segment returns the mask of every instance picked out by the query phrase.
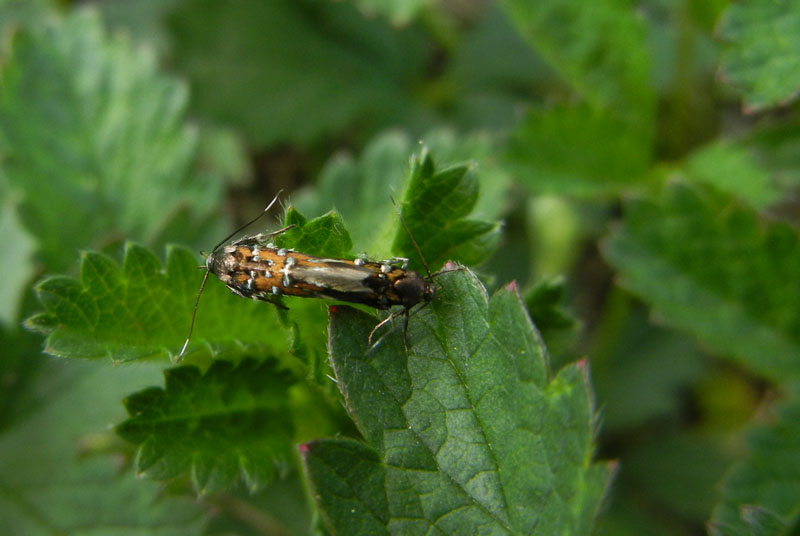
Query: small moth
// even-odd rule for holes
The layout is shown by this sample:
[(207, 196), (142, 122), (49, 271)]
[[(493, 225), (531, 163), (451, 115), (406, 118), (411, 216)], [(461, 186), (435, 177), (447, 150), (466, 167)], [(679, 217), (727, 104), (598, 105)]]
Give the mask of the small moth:
[[(234, 293), (242, 297), (270, 302), (281, 308), (286, 307), (276, 300), (282, 295), (299, 297), (329, 299), (362, 304), (384, 311), (396, 305), (404, 308), (398, 313), (408, 315), (408, 310), (419, 303), (430, 301), (436, 292), (429, 272), (426, 278), (407, 268), (408, 259), (398, 258), (379, 262), (358, 258), (354, 260), (319, 258), (284, 248), (277, 248), (270, 239), (288, 230), (294, 225), (270, 233), (244, 237), (223, 246), (234, 234), (253, 223), (271, 208), (277, 200), (277, 195), (258, 217), (244, 225), (217, 245), (206, 258), (206, 271), (195, 301), (189, 333), (178, 358), (182, 359), (191, 337), (199, 301), (209, 275), (214, 274)], [(369, 337), (370, 343), (374, 333), (398, 314), (394, 313), (376, 325)]]

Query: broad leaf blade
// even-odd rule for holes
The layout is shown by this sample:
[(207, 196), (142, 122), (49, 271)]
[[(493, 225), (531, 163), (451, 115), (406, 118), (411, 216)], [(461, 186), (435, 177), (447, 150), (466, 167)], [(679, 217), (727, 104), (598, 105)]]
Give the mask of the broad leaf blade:
[(202, 494), (220, 490), (231, 485), (240, 477), (252, 492), (264, 487), (272, 478), (276, 467), (287, 467), (291, 456), (291, 439), (292, 423), (289, 405), (288, 388), (293, 382), (291, 375), (278, 370), (273, 361), (258, 362), (247, 359), (235, 367), (230, 362), (217, 360), (203, 375), (195, 366), (182, 366), (165, 371), (166, 388), (150, 388), (130, 396), (124, 401), (130, 418), (117, 426), (116, 431), (123, 437), (138, 445), (137, 472), (159, 480), (172, 478), (190, 469), (195, 489)]
[(506, 155), (508, 163), (526, 185), (534, 191), (584, 196), (613, 193), (640, 180), (650, 164), (651, 135), (643, 131), (642, 123), (627, 124), (614, 114), (595, 110), (587, 106), (562, 105), (540, 110), (532, 110), (513, 134)]
[[(428, 151), (424, 149), (412, 158), (411, 175), (402, 205), (402, 215), (406, 226), (399, 226), (395, 234), (392, 251), (411, 260), (410, 266), (418, 270), (423, 269), (423, 260), (431, 267), (436, 268), (449, 259), (459, 261), (465, 264), (475, 264), (489, 256), (499, 236), (499, 223), (466, 219), (477, 203), (479, 185), (472, 164), (461, 164), (437, 170), (432, 157)], [(412, 240), (416, 243), (423, 255), (421, 260)]]
[[(165, 269), (153, 254), (140, 246), (128, 244), (122, 268), (109, 257), (96, 253), (84, 253), (82, 260), (80, 281), (61, 275), (48, 278), (37, 284), (36, 293), (46, 311), (27, 320), (27, 327), (48, 334), (45, 352), (64, 357), (103, 358), (124, 361), (159, 355), (177, 355), (188, 332), (194, 300), (202, 277), (194, 255), (182, 248), (169, 248)], [(276, 349), (286, 348), (274, 306), (241, 299), (229, 293), (220, 282), (210, 278), (202, 295), (189, 354), (205, 343), (212, 353), (231, 352), (241, 355), (245, 350), (244, 345)]]
[(800, 431), (800, 399), (796, 385), (790, 398), (781, 405), (775, 422), (759, 426), (750, 433), (748, 457), (733, 467), (724, 484), (722, 500), (716, 508), (711, 522), (712, 534), (737, 536), (793, 534), (796, 530), (800, 508), (800, 444), (796, 441)]
[(501, 4), (520, 33), (578, 97), (579, 104), (558, 105), (534, 109), (512, 137), (508, 157), (523, 181), (533, 189), (573, 194), (602, 193), (612, 192), (639, 179), (648, 167), (655, 128), (656, 95), (650, 79), (651, 61), (646, 51), (646, 27), (630, 3), (613, 0), (603, 0), (586, 4), (563, 0), (532, 2), (524, 0), (504, 0)]
[(501, 4), (520, 33), (534, 48), (593, 109), (612, 109), (617, 117), (625, 117), (628, 125), (644, 119), (639, 114), (647, 114), (645, 122), (651, 119), (655, 95), (650, 86), (649, 74), (651, 61), (645, 48), (646, 29), (642, 18), (638, 16), (630, 3), (613, 0), (600, 0), (587, 5), (564, 0), (550, 0), (542, 2), (529, 2), (525, 0), (503, 0)]
[(686, 163), (687, 172), (693, 179), (712, 185), (721, 191), (728, 192), (759, 210), (763, 209), (781, 199), (781, 193), (768, 172), (760, 166), (750, 154), (747, 147), (726, 142), (718, 142), (707, 146), (693, 153)]
[(424, 63), (423, 42), (414, 30), (396, 31), (374, 19), (366, 19), (349, 3), (277, 0), (266, 3), (224, 3), (194, 0), (182, 4), (170, 19), (174, 42), (174, 62), (192, 80), (193, 102), (199, 111), (219, 122), (240, 124), (251, 145), (263, 146), (280, 142), (310, 143), (321, 137), (348, 127), (358, 118), (371, 118), (379, 125), (405, 120), (415, 111), (403, 88)]
[(800, 310), (796, 306), (800, 298), (800, 245), (795, 231), (781, 224), (765, 226), (751, 210), (738, 206), (727, 198), (684, 185), (669, 186), (659, 201), (636, 200), (627, 209), (623, 226), (613, 232), (604, 249), (605, 256), (621, 272), (621, 283), (648, 302), (667, 322), (692, 333), (719, 355), (735, 359), (763, 376), (780, 381), (800, 374)]
[(336, 307), (331, 314), (330, 347), (338, 383), (348, 408), (369, 446), (350, 441), (319, 441), (303, 446), (304, 459), (321, 508), (335, 534), (355, 533), (361, 526), (384, 526), (389, 533), (452, 532), (481, 530), (496, 533), (588, 533), (609, 478), (608, 467), (591, 463), (595, 413), (585, 371), (579, 365), (568, 366), (549, 382), (545, 351), (514, 288), (501, 289), (490, 301), (479, 281), (463, 270), (442, 275), (439, 280), (443, 288), (431, 304), (411, 317), (407, 335), (409, 354), (404, 353), (402, 326), (397, 326), (370, 348), (366, 340), (375, 323), (374, 318), (346, 307)]
[(92, 536), (152, 534), (158, 536), (168, 536), (202, 532), (205, 521), (205, 514), (195, 501), (173, 497), (156, 483), (137, 480), (128, 471), (120, 472), (119, 459), (99, 452), (113, 445), (113, 435), (108, 433), (107, 425), (125, 414), (118, 401), (130, 388), (140, 388), (158, 377), (160, 367), (139, 364), (120, 370), (98, 363), (49, 360), (45, 372), (50, 382), (46, 400), (41, 400), (25, 421), (20, 422), (0, 435), (0, 479), (3, 491), (0, 495), (0, 516), (5, 534), (43, 535), (50, 534), (81, 534)]
[(724, 14), (719, 29), (719, 34), (731, 44), (722, 59), (722, 75), (743, 93), (747, 107), (751, 110), (785, 104), (796, 97), (800, 88), (800, 2), (793, 0), (777, 2), (769, 0), (754, 0), (743, 3), (732, 3)]
[(47, 23), (25, 28), (16, 34), (12, 54), (2, 67), (3, 89), (0, 93), (0, 130), (9, 184), (21, 194), (20, 212), (24, 226), (39, 238), (42, 258), (51, 270), (62, 271), (71, 263), (76, 249), (110, 241), (121, 231), (130, 239), (152, 242), (182, 204), (216, 194), (221, 182), (200, 175), (188, 180), (197, 144), (196, 132), (183, 123), (188, 97), (184, 84), (158, 73), (156, 57), (147, 49), (135, 50), (123, 37), (108, 38), (97, 16), (90, 11), (78, 10), (63, 18), (49, 17)]

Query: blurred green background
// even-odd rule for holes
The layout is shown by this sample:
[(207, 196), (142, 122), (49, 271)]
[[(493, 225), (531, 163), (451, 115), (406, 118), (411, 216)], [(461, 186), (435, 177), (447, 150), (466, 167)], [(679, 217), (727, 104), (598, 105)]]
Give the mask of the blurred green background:
[[(303, 485), (296, 473), (254, 496), (237, 489), (199, 505), (148, 480), (117, 479), (108, 461), (121, 450), (105, 427), (123, 416), (120, 398), (161, 380), (162, 362), (130, 365), (124, 377), (96, 364), (42, 355), (42, 336), (23, 330), (21, 322), (41, 309), (30, 289), (44, 274), (78, 275), (82, 250), (100, 250), (117, 257), (127, 239), (161, 252), (168, 242), (206, 250), (232, 229), (258, 212), (279, 190), (308, 217), (339, 209), (359, 251), (382, 255), (365, 240), (373, 198), (387, 199), (408, 173), (408, 159), (423, 143), (440, 165), (473, 161), (482, 192), (473, 216), (505, 222), (495, 251), (476, 269), (491, 289), (516, 279), (551, 354), (552, 369), (587, 356), (601, 414), (597, 457), (619, 461), (618, 473), (597, 523), (597, 534), (791, 534), (800, 508), (800, 419), (795, 397), (800, 359), (800, 250), (797, 244), (800, 124), (795, 96), (800, 88), (800, 1), (601, 0), (587, 4), (562, 0), (275, 0), (270, 2), (193, 0), (29, 1), (0, 0), (0, 263), (0, 518), (50, 534), (75, 515), (69, 499), (77, 492), (96, 505), (91, 530), (131, 517), (132, 533), (305, 534), (312, 523)], [(355, 175), (353, 191), (332, 191), (336, 176)], [(40, 504), (25, 503), (13, 490), (26, 487), (39, 492)], [(100, 483), (114, 481), (119, 493), (105, 494)]]

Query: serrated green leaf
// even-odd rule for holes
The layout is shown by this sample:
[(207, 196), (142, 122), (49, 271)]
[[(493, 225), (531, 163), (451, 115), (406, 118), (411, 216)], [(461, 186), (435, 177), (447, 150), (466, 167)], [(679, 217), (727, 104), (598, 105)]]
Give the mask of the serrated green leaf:
[(89, 10), (75, 10), (62, 19), (56, 15), (15, 34), (13, 52), (2, 67), (3, 88), (0, 94), (0, 131), (9, 183), (21, 196), (20, 211), (24, 225), (39, 238), (42, 257), (50, 269), (62, 272), (72, 261), (76, 249), (107, 242), (121, 231), (129, 238), (152, 242), (174, 211), (189, 200), (214, 195), (220, 184), (188, 177), (197, 142), (196, 132), (183, 124), (188, 95), (184, 85), (157, 72), (157, 60), (148, 48), (135, 50), (123, 36), (107, 37), (97, 16)]
[[(413, 268), (421, 270), (422, 264), (398, 218), (397, 209), (391, 202), (405, 190), (402, 211), (411, 234), (419, 243), (426, 261), (432, 267), (449, 259), (458, 259), (465, 263), (472, 263), (484, 258), (490, 253), (500, 230), (496, 223), (466, 219), (478, 201), (478, 178), (473, 164), (455, 164), (442, 170), (436, 170), (430, 152), (424, 149), (420, 155), (413, 156), (411, 170), (408, 172), (408, 158), (413, 149), (407, 135), (393, 131), (378, 136), (366, 147), (358, 162), (346, 157), (333, 158), (322, 172), (317, 192), (297, 196), (296, 203), (303, 211), (312, 214), (323, 212), (333, 205), (345, 221), (354, 239), (354, 253), (366, 253), (373, 258), (387, 258), (394, 254), (409, 258)], [(432, 133), (432, 141), (450, 158), (467, 158), (467, 147), (483, 147), (478, 136), (455, 141), (444, 133)], [(505, 191), (502, 173), (495, 171), (487, 180), (498, 179), (500, 190)], [(482, 215), (497, 213), (498, 207), (482, 210)], [(495, 190), (494, 199), (502, 196)], [(488, 160), (488, 154), (478, 154)]]
[(395, 233), (392, 250), (395, 254), (411, 259), (410, 266), (418, 271), (424, 268), (421, 260), (411, 240), (415, 241), (429, 267), (436, 268), (449, 259), (468, 264), (476, 264), (488, 256), (499, 238), (500, 226), (496, 223), (467, 219), (478, 199), (478, 183), (471, 164), (462, 164), (438, 170), (429, 152), (424, 149), (412, 159), (411, 175), (401, 208), (406, 227), (400, 226)]
[(51, 388), (26, 420), (5, 431), (0, 438), (0, 512), (4, 533), (25, 535), (82, 534), (89, 536), (106, 536), (110, 534), (173, 536), (202, 533), (205, 515), (196, 502), (172, 496), (155, 483), (136, 480), (129, 471), (120, 472), (119, 459), (92, 451), (91, 444), (112, 441), (114, 436), (107, 433), (107, 425), (125, 414), (119, 400), (128, 389), (141, 387), (158, 378), (159, 366), (135, 364), (121, 369), (91, 362), (69, 362), (50, 360), (43, 371)]
[(747, 148), (722, 141), (710, 145), (692, 154), (686, 163), (686, 170), (691, 178), (711, 185), (721, 190), (737, 197), (757, 209), (762, 209), (777, 201), (781, 198), (781, 193), (775, 186), (768, 172), (760, 166), (756, 162), (749, 154)]
[[(45, 352), (65, 357), (96, 358), (106, 357), (120, 362), (152, 356), (177, 354), (188, 332), (193, 303), (203, 275), (193, 254), (183, 248), (169, 247), (165, 269), (155, 255), (140, 246), (128, 244), (122, 268), (109, 257), (96, 253), (85, 253), (82, 258), (80, 281), (64, 276), (48, 277), (38, 284), (35, 291), (46, 312), (30, 318), (26, 326), (48, 334)], [(270, 348), (277, 351), (285, 349), (286, 342), (273, 305), (240, 299), (228, 292), (220, 282), (211, 280), (207, 284), (198, 309), (193, 339), (186, 353), (196, 351), (204, 345), (213, 353), (234, 352), (240, 355), (249, 347)]]
[(244, 360), (237, 367), (226, 361), (215, 361), (205, 373), (193, 366), (176, 367), (165, 371), (166, 388), (149, 388), (127, 397), (124, 402), (130, 418), (117, 426), (116, 431), (124, 438), (139, 445), (136, 461), (136, 472), (158, 480), (168, 479), (190, 470), (195, 488), (200, 495), (230, 487), (240, 477), (251, 492), (261, 489), (273, 478), (276, 467), (288, 467), (292, 448), (292, 420), (289, 408), (288, 388), (294, 382), (291, 375), (278, 369), (272, 361)]
[(289, 141), (308, 143), (322, 136), (347, 127), (357, 118), (371, 118), (380, 125), (405, 119), (414, 111), (403, 88), (423, 65), (424, 51), (417, 33), (411, 30), (398, 31), (362, 16), (354, 7), (345, 3), (282, 0), (265, 3), (222, 3), (205, 0), (184, 2), (170, 19), (174, 40), (174, 62), (192, 80), (194, 104), (199, 110), (218, 121), (241, 125), (249, 141), (258, 146)]
[(429, 153), (435, 155), (437, 163), (476, 162), (477, 175), (480, 186), (480, 194), (472, 213), (476, 218), (492, 220), (499, 218), (507, 211), (508, 193), (513, 183), (512, 173), (500, 162), (501, 143), (494, 137), (485, 132), (457, 135), (452, 129), (440, 128), (427, 133), (421, 138), (423, 146), (428, 148)]
[(796, 385), (788, 400), (784, 401), (779, 408), (776, 421), (766, 425), (761, 425), (751, 431), (748, 441), (749, 451), (747, 457), (732, 468), (724, 483), (722, 500), (715, 509), (711, 523), (711, 533), (717, 535), (739, 536), (792, 534), (796, 531), (800, 509), (800, 445), (797, 440), (800, 430), (800, 399)]
[(354, 252), (378, 257), (390, 255), (390, 240), (397, 224), (396, 212), (391, 205), (391, 196), (404, 189), (407, 178), (408, 158), (413, 149), (409, 137), (399, 131), (390, 131), (377, 136), (368, 143), (357, 160), (341, 154), (330, 159), (321, 172), (316, 189), (293, 197), (293, 201), (304, 214), (320, 215), (334, 208), (342, 216), (354, 240)]
[(800, 312), (796, 305), (800, 299), (800, 246), (796, 232), (783, 224), (767, 225), (760, 222), (756, 213), (725, 198), (683, 184), (669, 185), (658, 201), (638, 200), (627, 206), (623, 226), (612, 233), (603, 250), (606, 257), (620, 272), (622, 284), (644, 299), (669, 323), (693, 334), (719, 355), (732, 358), (765, 377), (780, 381), (797, 376), (800, 371)]
[(746, 105), (751, 111), (786, 103), (797, 96), (800, 86), (800, 17), (800, 2), (796, 0), (754, 0), (746, 3), (731, 3), (720, 21), (719, 32), (722, 38), (730, 42), (730, 46), (722, 57), (722, 69), (724, 77), (743, 92)]
[(290, 246), (296, 250), (315, 257), (344, 258), (351, 254), (352, 244), (349, 234), (340, 215), (333, 211), (309, 221), (295, 209), (290, 207), (286, 212), (284, 220), (284, 226), (295, 225), (295, 227), (276, 237), (276, 243), (281, 246), (286, 247)]
[(331, 314), (329, 347), (338, 383), (348, 409), (366, 440), (366, 445), (350, 440), (324, 440), (303, 445), (301, 452), (319, 505), (333, 533), (399, 533), (588, 534), (610, 476), (607, 465), (592, 463), (595, 412), (585, 367), (571, 364), (549, 381), (545, 350), (514, 289), (506, 286), (490, 299), (475, 277), (463, 270), (444, 273), (438, 281), (442, 288), (432, 303), (411, 317), (407, 333), (408, 353), (404, 352), (403, 331), (399, 325), (370, 347), (367, 340), (376, 319), (347, 307), (337, 307)]

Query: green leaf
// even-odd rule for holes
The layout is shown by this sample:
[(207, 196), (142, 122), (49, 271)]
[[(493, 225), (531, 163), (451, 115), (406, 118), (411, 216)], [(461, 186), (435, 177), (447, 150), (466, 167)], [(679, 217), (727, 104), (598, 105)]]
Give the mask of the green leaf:
[(397, 216), (391, 202), (391, 196), (404, 189), (408, 176), (408, 158), (413, 149), (408, 136), (398, 131), (388, 131), (372, 139), (366, 146), (357, 160), (343, 154), (336, 155), (327, 162), (320, 174), (316, 189), (293, 196), (293, 202), (306, 215), (320, 215), (334, 208), (341, 215), (354, 239), (354, 252), (368, 254), (372, 256), (389, 256), (391, 239), (397, 224)]
[(345, 306), (332, 310), (329, 347), (338, 383), (348, 409), (367, 443), (345, 440), (320, 440), (300, 447), (314, 494), (331, 531), (338, 534), (423, 533), (588, 534), (609, 478), (609, 467), (591, 462), (596, 417), (585, 365), (569, 365), (549, 381), (545, 350), (514, 287), (505, 287), (490, 299), (477, 279), (464, 269), (443, 274), (438, 281), (443, 287), (431, 304), (411, 316), (407, 333), (408, 353), (404, 352), (403, 331), (398, 325), (370, 347), (367, 340), (376, 319)]
[(276, 243), (283, 247), (291, 247), (306, 254), (318, 257), (343, 258), (351, 254), (352, 244), (349, 234), (340, 215), (333, 211), (309, 221), (295, 209), (291, 207), (285, 213), (284, 226), (294, 225), (297, 226), (276, 237)]
[(796, 0), (754, 0), (749, 2), (730, 4), (723, 15), (719, 28), (719, 34), (731, 44), (722, 59), (722, 72), (725, 79), (742, 92), (748, 109), (753, 111), (777, 105), (782, 105), (795, 98), (800, 88), (800, 9), (800, 2)]
[(464, 162), (474, 162), (477, 170), (476, 177), (480, 185), (480, 194), (472, 213), (477, 218), (494, 220), (501, 217), (507, 211), (508, 195), (514, 181), (512, 174), (502, 162), (499, 156), (503, 145), (494, 136), (482, 131), (461, 135), (457, 135), (452, 129), (440, 128), (428, 132), (421, 137), (422, 145), (428, 149), (429, 153), (435, 156), (438, 163), (448, 165)]
[[(410, 173), (408, 169), (408, 159), (413, 149), (408, 137), (400, 132), (390, 131), (375, 138), (366, 148), (358, 161), (342, 156), (332, 159), (323, 170), (316, 192), (307, 192), (294, 198), (296, 205), (306, 213), (317, 214), (336, 207), (354, 238), (354, 253), (366, 253), (373, 258), (387, 258), (394, 254), (409, 258), (413, 268), (422, 269), (418, 254), (409, 241), (408, 234), (400, 223), (392, 198), (405, 190), (402, 212), (413, 237), (419, 243), (428, 266), (435, 267), (451, 257), (470, 264), (484, 258), (490, 253), (499, 232), (499, 226), (495, 223), (464, 219), (478, 203), (479, 179), (473, 165), (462, 163), (437, 171), (427, 148), (412, 158)], [(443, 131), (431, 134), (432, 143), (449, 159), (462, 160), (469, 157), (470, 147), (489, 162), (485, 142), (478, 135), (456, 140)], [(494, 178), (502, 185), (507, 177), (498, 170), (485, 177), (494, 199), (501, 199), (500, 190), (505, 191), (505, 186), (490, 186)], [(498, 206), (488, 208), (483, 204), (482, 216), (497, 214)], [(434, 237), (430, 229), (438, 229)]]
[(142, 387), (157, 379), (160, 367), (138, 364), (119, 369), (98, 363), (50, 360), (41, 377), (47, 378), (48, 394), (24, 420), (0, 435), (0, 513), (4, 533), (26, 535), (77, 534), (92, 536), (151, 534), (161, 536), (202, 533), (206, 517), (196, 502), (172, 496), (155, 483), (138, 480), (128, 471), (120, 471), (120, 458), (102, 454), (101, 450), (113, 445), (114, 436), (107, 431), (107, 425), (122, 416), (124, 412), (118, 401), (128, 389)]
[(576, 334), (579, 324), (574, 314), (564, 306), (564, 296), (566, 288), (563, 277), (556, 277), (538, 281), (524, 293), (524, 300), (528, 311), (534, 324), (551, 350), (556, 347), (565, 346)]
[(795, 533), (800, 517), (800, 444), (796, 441), (800, 431), (800, 399), (795, 385), (788, 399), (780, 405), (774, 422), (763, 424), (752, 430), (748, 439), (748, 456), (732, 468), (724, 483), (722, 500), (715, 509), (711, 523), (712, 534), (737, 536), (754, 535), (779, 535)]
[(448, 260), (456, 260), (466, 264), (476, 264), (488, 256), (499, 238), (500, 226), (496, 223), (467, 219), (478, 199), (478, 182), (471, 164), (455, 165), (438, 171), (430, 154), (424, 147), (421, 152), (413, 157), (411, 175), (402, 205), (402, 213), (407, 229), (401, 226), (396, 231), (392, 248), (393, 252), (411, 260), (410, 266), (418, 270), (422, 269), (422, 260), (412, 242), (412, 236), (429, 267), (437, 267)]
[(107, 38), (96, 15), (92, 11), (76, 10), (63, 19), (53, 15), (44, 23), (16, 33), (12, 54), (2, 66), (3, 89), (0, 93), (0, 131), (9, 183), (21, 196), (20, 211), (25, 227), (40, 239), (41, 255), (49, 269), (62, 272), (72, 261), (75, 249), (116, 240), (121, 232), (129, 238), (152, 243), (178, 207), (217, 193), (220, 181), (210, 183), (189, 175), (197, 143), (196, 131), (183, 124), (188, 94), (183, 83), (157, 73), (157, 60), (149, 49), (134, 49), (124, 37)]
[(707, 358), (692, 338), (680, 332), (652, 325), (642, 306), (632, 307), (630, 303), (635, 300), (626, 293), (618, 292), (614, 296), (625, 295), (624, 299), (613, 299), (604, 312), (600, 325), (597, 329), (599, 341), (593, 345), (592, 364), (593, 378), (598, 400), (603, 401), (603, 422), (606, 433), (623, 434), (655, 422), (680, 421), (685, 410), (685, 395), (707, 372)]
[(432, 0), (354, 0), (354, 3), (368, 16), (381, 15), (395, 25), (400, 26), (408, 23), (421, 11), (432, 4)]
[(577, 194), (613, 191), (639, 179), (649, 164), (654, 129), (656, 96), (650, 80), (650, 62), (643, 20), (627, 1), (601, 0), (587, 5), (566, 0), (531, 2), (524, 0), (506, 0), (501, 3), (522, 35), (580, 98), (579, 105), (560, 105), (532, 110), (511, 140), (508, 157), (525, 183), (537, 190)]
[(764, 169), (751, 157), (747, 148), (742, 146), (721, 141), (712, 144), (692, 154), (686, 165), (687, 172), (692, 179), (701, 181), (737, 197), (757, 209), (762, 209), (781, 199), (781, 193), (775, 186), (769, 173)]
[(501, 4), (520, 33), (545, 60), (593, 109), (611, 109), (624, 123), (651, 122), (655, 95), (649, 80), (651, 62), (646, 44), (646, 30), (643, 19), (638, 15), (630, 2), (617, 0), (599, 0), (588, 5), (575, 3), (568, 0), (550, 0), (539, 2), (529, 2), (525, 0), (503, 0)]
[(650, 164), (650, 135), (642, 132), (642, 123), (631, 125), (612, 114), (597, 111), (586, 105), (564, 105), (532, 110), (511, 137), (506, 155), (509, 165), (526, 185), (534, 191), (574, 195), (605, 194), (612, 193), (641, 179)]
[(279, 142), (307, 143), (350, 126), (357, 119), (371, 118), (371, 122), (380, 125), (406, 120), (413, 110), (404, 87), (412, 83), (411, 77), (422, 68), (426, 53), (417, 34), (413, 30), (398, 31), (360, 15), (354, 7), (345, 3), (286, 0), (250, 3), (193, 0), (184, 3), (170, 19), (174, 40), (174, 62), (192, 81), (194, 106), (202, 113), (220, 122), (240, 125), (251, 145), (263, 146)]
[(245, 360), (235, 367), (230, 362), (217, 360), (204, 374), (195, 366), (184, 366), (165, 370), (166, 388), (152, 387), (129, 396), (124, 402), (130, 418), (117, 426), (116, 431), (124, 438), (138, 445), (136, 468), (138, 473), (158, 480), (169, 479), (190, 469), (195, 490), (201, 494), (218, 491), (232, 485), (240, 476), (252, 493), (262, 488), (273, 478), (276, 467), (287, 469), (292, 453), (292, 421), (289, 405), (288, 389), (293, 382), (292, 375), (278, 369), (272, 361)]
[[(169, 247), (165, 269), (151, 252), (134, 244), (127, 244), (122, 268), (109, 257), (96, 253), (83, 253), (80, 281), (61, 275), (46, 278), (36, 286), (36, 293), (46, 311), (27, 320), (26, 326), (48, 335), (45, 351), (61, 357), (102, 358), (125, 361), (160, 355), (175, 355), (180, 349), (189, 329), (193, 304), (202, 277), (193, 254), (183, 248)], [(247, 351), (247, 346), (271, 349), (277, 353), (285, 348), (284, 336), (273, 305), (240, 299), (228, 292), (222, 284), (212, 278), (207, 284), (198, 309), (193, 339), (186, 353), (197, 352), (202, 345), (215, 354), (228, 352), (239, 355)]]
[[(424, 86), (440, 106), (447, 111), (450, 122), (459, 125), (460, 130), (474, 129), (480, 131), (504, 134), (518, 123), (521, 110), (529, 109), (532, 99), (538, 99), (541, 92), (551, 89), (553, 73), (515, 28), (497, 1), (480, 5), (480, 10), (470, 10), (469, 24), (454, 23), (453, 12), (446, 9), (434, 13), (432, 17), (427, 14), (422, 20), (430, 27), (430, 19), (434, 20), (433, 26), (439, 41), (449, 44), (448, 55), (442, 75)], [(432, 150), (440, 160), (442, 155), (431, 145)], [(431, 142), (425, 135), (426, 144)]]
[(0, 260), (0, 272), (3, 276), (0, 280), (0, 322), (7, 326), (18, 322), (19, 309), (23, 294), (28, 288), (34, 273), (34, 267), (32, 258), (35, 245), (33, 238), (20, 224), (16, 207), (11, 203), (2, 199), (0, 195), (0, 243), (0, 251), (6, 252)]
[(620, 272), (622, 284), (650, 304), (668, 323), (692, 333), (717, 354), (734, 359), (761, 375), (780, 382), (800, 374), (800, 310), (796, 306), (800, 298), (800, 246), (796, 232), (783, 224), (767, 225), (760, 222), (756, 213), (733, 202), (728, 198), (681, 184), (667, 186), (659, 201), (639, 200), (628, 205), (622, 226), (613, 232), (603, 249), (605, 256)]
[(164, 25), (164, 17), (184, 0), (139, 0), (132, 2), (125, 0), (105, 0), (101, 2), (94, 2), (93, 6), (101, 12), (103, 19), (112, 31), (123, 31), (131, 34), (137, 42), (145, 42), (165, 55), (169, 52), (169, 36)]

